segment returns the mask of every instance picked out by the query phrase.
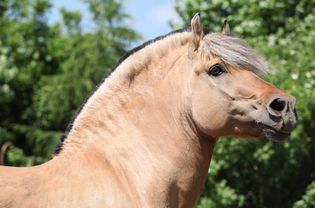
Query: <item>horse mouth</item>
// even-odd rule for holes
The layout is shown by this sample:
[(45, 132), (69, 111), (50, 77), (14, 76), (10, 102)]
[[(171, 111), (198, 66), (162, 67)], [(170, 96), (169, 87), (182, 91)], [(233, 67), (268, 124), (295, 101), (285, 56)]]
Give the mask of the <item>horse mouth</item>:
[(257, 123), (258, 127), (262, 130), (264, 137), (269, 138), (276, 141), (282, 141), (289, 137), (291, 133), (291, 132), (280, 131), (276, 129), (275, 128), (263, 123)]

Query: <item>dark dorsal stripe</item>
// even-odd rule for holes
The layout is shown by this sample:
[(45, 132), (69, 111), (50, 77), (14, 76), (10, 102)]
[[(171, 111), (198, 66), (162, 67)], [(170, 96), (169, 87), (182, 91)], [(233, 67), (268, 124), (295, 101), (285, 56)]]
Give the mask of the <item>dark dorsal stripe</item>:
[(188, 31), (190, 31), (190, 28), (185, 28), (183, 29), (175, 30), (165, 35), (160, 36), (154, 39), (148, 41), (139, 46), (138, 46), (133, 49), (129, 51), (123, 56), (120, 59), (117, 63), (105, 76), (100, 83), (93, 92), (89, 95), (85, 101), (76, 112), (74, 116), (73, 116), (64, 133), (60, 139), (61, 141), (56, 147), (54, 153), (54, 155), (58, 155), (62, 150), (64, 142), (66, 139), (73, 126), (73, 124), (76, 118), (80, 113), (84, 106), (86, 102), (94, 93), (99, 87), (99, 86), (103, 84), (107, 78), (111, 75), (120, 64), (130, 56), (135, 53), (149, 45), (159, 40), (161, 40), (173, 34), (180, 33)]

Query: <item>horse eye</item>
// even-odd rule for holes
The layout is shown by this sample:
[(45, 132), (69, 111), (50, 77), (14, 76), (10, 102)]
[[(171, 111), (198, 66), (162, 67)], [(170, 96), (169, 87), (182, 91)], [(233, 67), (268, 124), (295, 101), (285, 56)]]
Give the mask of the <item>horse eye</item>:
[(208, 72), (209, 75), (216, 77), (226, 72), (226, 69), (222, 66), (218, 64), (216, 65), (213, 66), (213, 68), (212, 66)]

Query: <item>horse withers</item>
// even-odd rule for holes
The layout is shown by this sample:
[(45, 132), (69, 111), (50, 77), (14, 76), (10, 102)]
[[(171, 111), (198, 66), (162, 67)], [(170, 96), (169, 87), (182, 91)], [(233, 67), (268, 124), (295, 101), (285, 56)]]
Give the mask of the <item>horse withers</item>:
[(22, 168), (0, 166), (0, 207), (30, 207), (35, 208), (54, 207), (193, 207), (201, 194), (207, 175), (213, 148), (218, 138), (229, 135), (252, 138), (263, 137), (279, 140), (287, 138), (296, 125), (295, 98), (259, 78), (259, 74), (267, 71), (268, 66), (264, 59), (244, 41), (231, 35), (226, 21), (222, 33), (205, 33), (198, 14), (192, 18), (190, 30), (181, 30), (156, 39), (132, 51), (122, 59), (111, 75), (105, 80), (89, 99), (70, 127), (69, 131), (52, 160), (38, 166)]

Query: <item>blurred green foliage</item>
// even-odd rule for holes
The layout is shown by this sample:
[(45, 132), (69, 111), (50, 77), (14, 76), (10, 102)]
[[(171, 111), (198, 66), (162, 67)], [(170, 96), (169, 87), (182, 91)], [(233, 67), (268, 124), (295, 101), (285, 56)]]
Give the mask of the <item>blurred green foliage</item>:
[(130, 18), (122, 9), (122, 2), (118, 0), (84, 0), (92, 16), (93, 31), (85, 31), (81, 22), (82, 16), (79, 11), (69, 11), (61, 9), (62, 20), (52, 25), (48, 24), (48, 14), (53, 2), (49, 0), (1, 0), (0, 5), (0, 108), (0, 146), (6, 141), (12, 142), (7, 151), (5, 159), (7, 165), (24, 166), (29, 166), (41, 163), (50, 158), (54, 149), (71, 118), (79, 107), (93, 90), (103, 77), (115, 64), (134, 41), (141, 37), (127, 25), (126, 21)]
[(294, 204), (294, 208), (310, 208), (315, 207), (315, 182), (313, 182), (307, 187), (305, 195), (303, 195), (302, 199), (298, 201)]
[(198, 204), (198, 208), (225, 207), (286, 207), (305, 208), (315, 207), (315, 162), (314, 158), (315, 152), (315, 62), (315, 1), (301, 0), (280, 1), (270, 0), (232, 0), (228, 1), (220, 0), (188, 0), (182, 1), (176, 0), (176, 9), (182, 20), (189, 26), (191, 16), (196, 12), (200, 12), (205, 26), (216, 32), (220, 31), (224, 17), (228, 19), (233, 33), (239, 37), (243, 37), (265, 56), (271, 65), (271, 72), (264, 77), (288, 93), (293, 95), (297, 98), (298, 126), (288, 140), (282, 143), (277, 143), (266, 140), (252, 141), (240, 141), (229, 138), (221, 139), (215, 149), (215, 153), (210, 167), (210, 171), (205, 190)]

